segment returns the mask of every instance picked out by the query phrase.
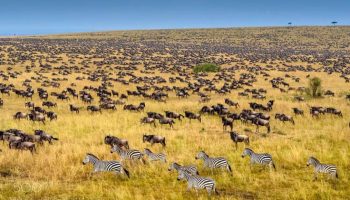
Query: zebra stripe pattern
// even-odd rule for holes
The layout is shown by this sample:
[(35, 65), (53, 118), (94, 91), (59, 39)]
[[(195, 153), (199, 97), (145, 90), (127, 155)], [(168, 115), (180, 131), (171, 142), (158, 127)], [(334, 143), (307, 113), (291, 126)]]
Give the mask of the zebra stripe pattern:
[(94, 167), (93, 173), (94, 172), (110, 171), (114, 171), (117, 173), (125, 174), (129, 179), (130, 176), (129, 171), (122, 167), (121, 163), (117, 161), (102, 161), (98, 159), (95, 155), (91, 154), (88, 153), (83, 161), (83, 163), (84, 165), (90, 163), (92, 163)]
[(141, 151), (137, 150), (133, 150), (131, 149), (125, 150), (121, 149), (118, 145), (113, 145), (112, 150), (111, 148), (111, 153), (115, 152), (119, 154), (121, 158), (121, 161), (126, 160), (139, 160), (143, 163), (144, 163), (143, 156), (144, 155)]
[(146, 149), (145, 147), (144, 152), (148, 157), (150, 160), (151, 161), (155, 161), (159, 160), (165, 163), (166, 161), (166, 155), (162, 153), (154, 153), (150, 150), (147, 147)]
[(172, 162), (168, 169), (169, 171), (176, 170), (178, 173), (181, 169), (181, 171), (184, 171), (192, 175), (199, 175), (197, 168), (197, 167), (191, 165), (187, 166), (182, 166), (179, 164), (174, 162), (173, 164)]
[(179, 174), (177, 180), (185, 180), (188, 182), (188, 186), (187, 188), (188, 192), (191, 188), (193, 188), (197, 191), (199, 189), (206, 189), (209, 195), (210, 195), (213, 190), (217, 195), (218, 193), (215, 187), (215, 182), (213, 179), (209, 178), (201, 177), (196, 175), (192, 175), (185, 171), (181, 170), (178, 170)]
[(314, 174), (314, 180), (318, 179), (317, 178), (317, 174), (320, 173), (324, 173), (328, 174), (333, 178), (338, 178), (338, 175), (336, 166), (331, 164), (323, 164), (318, 160), (314, 157), (310, 157), (307, 162), (307, 166), (311, 165), (314, 166), (315, 169)]
[(242, 157), (243, 159), (246, 156), (250, 156), (250, 164), (254, 164), (269, 165), (271, 169), (272, 166), (275, 170), (276, 169), (275, 165), (270, 154), (266, 153), (259, 154), (254, 152), (254, 151), (249, 148), (245, 148), (243, 152)]
[(232, 172), (232, 170), (228, 162), (225, 158), (221, 157), (214, 158), (210, 158), (204, 151), (200, 151), (195, 158), (198, 159), (203, 159), (204, 161), (204, 166), (212, 169), (215, 168), (225, 168), (230, 172)]

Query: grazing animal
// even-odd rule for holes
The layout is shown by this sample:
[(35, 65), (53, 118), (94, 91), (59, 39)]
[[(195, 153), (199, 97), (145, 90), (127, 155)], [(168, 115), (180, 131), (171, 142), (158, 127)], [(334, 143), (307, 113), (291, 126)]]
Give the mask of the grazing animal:
[(155, 119), (153, 118), (147, 117), (145, 117), (140, 120), (141, 124), (147, 124), (145, 123), (149, 124), (153, 124), (155, 128), (156, 126)]
[(181, 170), (179, 170), (179, 172), (177, 180), (186, 180), (188, 183), (187, 191), (188, 191), (192, 188), (193, 188), (198, 192), (197, 190), (200, 189), (206, 189), (209, 195), (210, 195), (213, 190), (217, 195), (218, 193), (215, 187), (215, 182), (214, 180), (210, 178), (202, 177), (196, 175), (192, 175), (189, 173), (185, 171)]
[(317, 180), (317, 174), (319, 173), (323, 173), (328, 174), (333, 178), (338, 178), (338, 175), (336, 166), (331, 164), (323, 164), (318, 160), (314, 157), (309, 157), (308, 161), (307, 162), (307, 166), (311, 165), (314, 166), (314, 180)]
[(293, 117), (283, 114), (278, 113), (276, 114), (275, 115), (275, 119), (277, 119), (283, 122), (283, 123), (287, 121), (289, 121), (294, 125), (295, 123)]
[(210, 168), (210, 169), (219, 168), (226, 168), (229, 172), (233, 172), (232, 171), (231, 167), (226, 159), (222, 157), (212, 158), (207, 155), (204, 151), (200, 151), (195, 158), (196, 159), (203, 159), (204, 163), (204, 166)]
[(192, 120), (190, 119), (195, 119), (199, 120), (200, 123), (201, 121), (201, 115), (200, 114), (196, 114), (188, 111), (185, 111), (185, 117), (191, 120), (190, 121)]
[(175, 125), (175, 121), (171, 118), (165, 118), (167, 117), (159, 119), (159, 123), (162, 125), (165, 124), (169, 124), (170, 128), (174, 127), (173, 126), (174, 123)]
[(25, 150), (29, 150), (33, 155), (36, 151), (35, 143), (26, 141), (14, 141), (9, 143), (10, 148), (14, 148), (13, 147), (16, 149)]
[(17, 112), (13, 117), (15, 119), (19, 119), (17, 120), (24, 119), (25, 119), (29, 116), (25, 113), (21, 112)]
[(181, 166), (180, 164), (174, 162), (169, 166), (168, 171), (176, 170), (178, 173), (180, 170), (185, 171), (192, 175), (199, 175), (199, 173), (197, 167), (192, 165), (185, 166)]
[(88, 153), (83, 161), (83, 163), (84, 165), (90, 163), (92, 163), (94, 167), (93, 173), (99, 172), (106, 171), (112, 171), (118, 173), (124, 174), (129, 178), (130, 178), (130, 174), (128, 170), (127, 170), (122, 166), (120, 162), (116, 161), (102, 161), (92, 154)]
[(75, 106), (71, 104), (69, 105), (70, 109), (71, 112), (79, 113), (80, 112), (80, 108)]
[(166, 163), (166, 155), (162, 153), (153, 153), (150, 149), (146, 148), (144, 150), (144, 155), (145, 153), (148, 157), (150, 161), (155, 161), (159, 160), (165, 163)]
[(300, 109), (296, 108), (293, 108), (293, 111), (295, 115), (304, 115), (304, 111)]
[(34, 121), (38, 121), (43, 123), (44, 125), (45, 123), (45, 117), (43, 113), (40, 113), (35, 111), (33, 112), (28, 115), (29, 119), (30, 120), (34, 122)]
[(54, 137), (51, 135), (41, 130), (36, 130), (35, 129), (34, 134), (37, 135), (41, 136), (41, 139), (44, 141), (48, 141), (50, 145), (51, 143), (52, 145), (52, 140), (59, 140), (58, 138)]
[(127, 140), (125, 139), (121, 139), (115, 136), (112, 136), (109, 135), (105, 136), (104, 140), (105, 144), (107, 144), (111, 146), (112, 148), (114, 144), (115, 145), (118, 145), (120, 147), (124, 147), (125, 149), (129, 149), (129, 145)]
[(167, 146), (166, 145), (166, 141), (165, 137), (156, 135), (143, 135), (143, 142), (147, 142), (151, 143), (152, 146), (154, 143), (158, 143), (162, 144), (163, 147)]
[(93, 113), (94, 112), (98, 112), (102, 113), (102, 111), (100, 107), (98, 106), (87, 106), (87, 110), (89, 111), (89, 110)]
[(222, 117), (223, 130), (225, 131), (227, 126), (229, 126), (232, 132), (233, 128), (233, 121), (235, 120), (225, 117), (226, 116)]
[(166, 117), (175, 119), (179, 119), (181, 122), (181, 118), (184, 118), (184, 115), (177, 113), (169, 111), (165, 111), (165, 113)]
[(238, 142), (243, 142), (247, 145), (249, 145), (250, 141), (249, 138), (250, 137), (246, 135), (242, 135), (237, 133), (233, 131), (234, 132), (230, 132), (230, 136), (232, 141), (235, 142), (235, 143), (236, 148), (237, 150)]
[(112, 150), (111, 148), (111, 153), (115, 152), (119, 154), (121, 158), (121, 163), (124, 160), (139, 160), (143, 163), (145, 163), (145, 161), (143, 159), (144, 154), (141, 151), (137, 150), (129, 150), (131, 149), (125, 150), (121, 149), (118, 145), (113, 145)]
[(257, 129), (256, 127), (256, 132), (258, 132), (259, 128), (259, 126), (265, 126), (267, 128), (267, 132), (270, 133), (271, 129), (270, 128), (270, 124), (268, 120), (264, 120), (259, 118), (253, 118), (252, 121), (252, 123), (256, 125)]
[(275, 165), (270, 154), (264, 153), (260, 154), (256, 153), (252, 150), (249, 148), (245, 148), (241, 156), (242, 156), (243, 159), (246, 156), (250, 156), (250, 165), (254, 164), (269, 165), (271, 169), (272, 166), (275, 170), (276, 169)]

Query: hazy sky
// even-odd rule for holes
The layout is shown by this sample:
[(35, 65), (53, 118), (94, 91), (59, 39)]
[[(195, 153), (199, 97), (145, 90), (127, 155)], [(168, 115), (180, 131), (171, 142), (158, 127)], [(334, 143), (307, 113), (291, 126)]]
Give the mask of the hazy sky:
[(0, 0), (0, 35), (19, 34), (36, 34), (92, 31), (105, 30), (148, 29), (181, 28), (224, 27), (263, 26), (283, 26), (290, 22), (296, 25), (329, 25), (331, 21), (338, 21), (340, 25), (350, 25), (350, 0), (290, 0), (286, 1), (278, 0), (157, 0), (80, 0)]

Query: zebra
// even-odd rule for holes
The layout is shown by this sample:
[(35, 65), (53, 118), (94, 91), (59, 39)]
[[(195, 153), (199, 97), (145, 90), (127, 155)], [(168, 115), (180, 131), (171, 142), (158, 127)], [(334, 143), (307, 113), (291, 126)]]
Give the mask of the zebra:
[(166, 155), (162, 153), (153, 153), (150, 149), (146, 148), (144, 150), (144, 154), (145, 154), (149, 157), (150, 161), (155, 161), (159, 160), (165, 163), (166, 163)]
[(272, 166), (276, 171), (276, 169), (275, 165), (270, 154), (266, 153), (259, 154), (254, 152), (254, 151), (249, 148), (245, 148), (242, 155), (241, 155), (243, 159), (246, 156), (250, 156), (250, 163), (251, 165), (255, 163), (258, 164), (265, 165), (269, 165), (271, 169)]
[(328, 174), (333, 178), (338, 178), (338, 175), (336, 166), (331, 164), (323, 164), (319, 162), (320, 161), (316, 159), (317, 158), (310, 156), (307, 162), (307, 166), (312, 165), (313, 165), (315, 169), (314, 172), (314, 180), (318, 179), (317, 178), (317, 174), (320, 173), (324, 173)]
[(209, 157), (204, 151), (200, 151), (195, 158), (196, 159), (203, 159), (204, 161), (204, 166), (212, 169), (217, 168), (226, 168), (229, 172), (233, 172), (232, 171), (231, 167), (226, 159), (222, 157), (212, 158)]
[(124, 160), (136, 160), (136, 159), (140, 160), (144, 165), (145, 163), (145, 161), (143, 159), (143, 155), (144, 155), (141, 151), (137, 150), (130, 150), (132, 149), (125, 150), (121, 149), (118, 145), (113, 145), (112, 150), (111, 148), (111, 153), (116, 152), (120, 155), (121, 159), (121, 163)]
[(199, 175), (199, 173), (196, 166), (190, 165), (186, 166), (182, 166), (179, 164), (175, 162), (174, 162), (169, 166), (168, 171), (170, 171), (175, 170), (179, 172), (180, 170), (185, 171), (190, 174), (193, 175)]
[(214, 194), (218, 194), (218, 193), (215, 187), (215, 182), (214, 180), (210, 178), (202, 177), (196, 175), (192, 175), (186, 171), (182, 170), (177, 171), (179, 172), (177, 179), (178, 181), (182, 180), (186, 180), (188, 184), (187, 191), (188, 191), (192, 188), (194, 188), (198, 195), (198, 189), (206, 189), (209, 195), (210, 195), (213, 190), (216, 193)]
[(122, 167), (121, 163), (117, 161), (103, 161), (98, 159), (95, 155), (88, 153), (83, 161), (83, 163), (84, 165), (90, 163), (92, 163), (94, 167), (94, 169), (92, 173), (106, 171), (114, 171), (117, 173), (125, 174), (128, 178), (130, 178), (130, 174), (129, 171)]

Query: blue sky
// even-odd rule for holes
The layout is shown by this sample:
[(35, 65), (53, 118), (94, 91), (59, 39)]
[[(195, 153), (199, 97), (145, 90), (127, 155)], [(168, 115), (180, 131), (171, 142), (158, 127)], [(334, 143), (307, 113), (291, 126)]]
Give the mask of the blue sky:
[(330, 1), (320, 0), (291, 0), (287, 1), (277, 0), (243, 0), (239, 1), (233, 0), (152, 0), (101, 0), (97, 1), (87, 0), (62, 0), (58, 1), (50, 0), (0, 0), (0, 35), (25, 34), (38, 34), (93, 31), (106, 30), (151, 29), (186, 28), (236, 27), (257, 26), (283, 26), (290, 22), (296, 25), (329, 25), (331, 21), (338, 21), (340, 25), (350, 25), (350, 0), (334, 0)]

